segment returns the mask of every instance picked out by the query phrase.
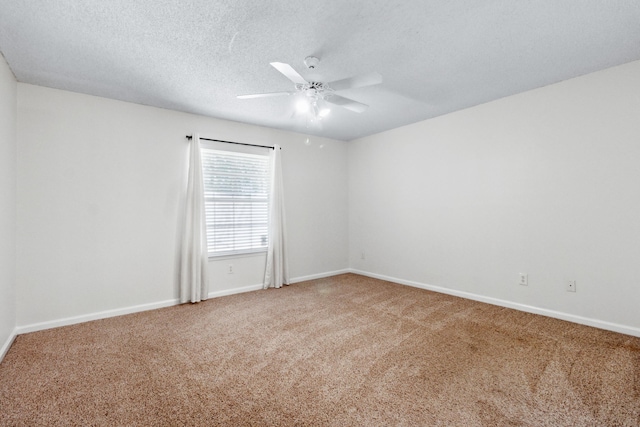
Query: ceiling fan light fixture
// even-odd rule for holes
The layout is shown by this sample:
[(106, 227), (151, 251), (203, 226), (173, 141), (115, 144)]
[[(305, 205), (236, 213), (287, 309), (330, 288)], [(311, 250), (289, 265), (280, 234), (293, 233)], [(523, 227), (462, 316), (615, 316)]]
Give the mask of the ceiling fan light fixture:
[(305, 99), (301, 99), (297, 101), (296, 106), (296, 110), (299, 114), (303, 114), (308, 113), (310, 109), (310, 105), (308, 101)]
[[(376, 85), (382, 83), (382, 76), (375, 72), (326, 83), (319, 81), (308, 81), (304, 78), (289, 64), (280, 62), (273, 62), (269, 64), (295, 85), (295, 92), (285, 92), (263, 93), (237, 96), (241, 99), (259, 98), (298, 93), (299, 97), (295, 105), (297, 115), (310, 115), (312, 121), (320, 120), (330, 114), (330, 109), (324, 104), (335, 105), (357, 113), (363, 113), (369, 106), (362, 103), (335, 93), (337, 91)], [(310, 56), (305, 59), (305, 64), (309, 69), (313, 69), (319, 64), (319, 58)]]

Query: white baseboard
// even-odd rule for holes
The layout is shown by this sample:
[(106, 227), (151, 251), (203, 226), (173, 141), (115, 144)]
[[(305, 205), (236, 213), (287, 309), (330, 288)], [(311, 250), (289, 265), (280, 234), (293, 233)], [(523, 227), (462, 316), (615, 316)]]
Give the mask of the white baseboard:
[[(172, 306), (180, 303), (178, 299), (169, 300), (132, 306), (65, 318), (55, 320), (36, 323), (17, 327), (14, 331), (13, 337), (2, 347), (2, 351), (7, 351), (16, 335), (32, 332), (96, 320), (139, 312)], [(208, 294), (208, 298), (214, 298), (263, 289), (263, 284), (254, 285), (211, 292)], [(349, 272), (348, 269), (322, 273), (312, 275), (299, 277), (291, 279), (291, 283), (295, 283), (320, 278), (328, 277)]]
[[(208, 294), (208, 298), (213, 298), (236, 294), (239, 293), (254, 291), (263, 289), (263, 284), (260, 284), (244, 287), (211, 292)], [(338, 270), (311, 275), (295, 277), (290, 279), (290, 284), (298, 283), (306, 281), (329, 277), (334, 276), (341, 274), (349, 273), (351, 271), (348, 269), (341, 269), (343, 270)]]
[(316, 274), (298, 277), (290, 279), (291, 284), (305, 281), (312, 280), (329, 277), (347, 273), (351, 272), (351, 270), (347, 268), (348, 269), (344, 269), (327, 272)]
[[(295, 283), (329, 277), (341, 274), (352, 273), (414, 287), (460, 297), (503, 307), (510, 308), (530, 313), (537, 314), (634, 336), (640, 337), (640, 328), (633, 327), (541, 308), (485, 296), (397, 278), (355, 269), (343, 269), (334, 271), (292, 278), (290, 282)], [(163, 301), (104, 311), (17, 327), (0, 349), (0, 362), (4, 357), (17, 335), (42, 330), (128, 314), (167, 307), (179, 304), (177, 299)], [(210, 292), (207, 297), (214, 298), (262, 289), (262, 284)]]
[(0, 361), (1, 363), (9, 349), (13, 343), (17, 335), (17, 332), (15, 328), (14, 329), (0, 349)]
[(70, 317), (23, 326), (16, 328), (18, 334), (33, 332), (58, 327), (71, 325), (84, 322), (102, 319), (139, 312), (177, 305), (180, 301), (177, 299), (144, 304), (109, 310)]
[(421, 283), (354, 269), (349, 269), (349, 272), (365, 276), (409, 286), (446, 294), (517, 310), (559, 319), (571, 322), (638, 337), (640, 337), (640, 328), (594, 319), (557, 311), (536, 307), (472, 293), (445, 288)]
[(226, 296), (241, 293), (259, 290), (263, 288), (262, 283), (257, 285), (245, 286), (246, 287), (228, 289), (224, 290), (209, 292), (208, 298), (214, 298)]

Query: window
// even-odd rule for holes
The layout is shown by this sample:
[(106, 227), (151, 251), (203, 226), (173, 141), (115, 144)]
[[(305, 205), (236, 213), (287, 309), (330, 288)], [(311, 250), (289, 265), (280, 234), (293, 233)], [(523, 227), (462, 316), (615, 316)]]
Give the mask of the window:
[(209, 257), (236, 254), (266, 251), (267, 247), (268, 225), (268, 156), (212, 149), (203, 144), (201, 147), (204, 187), (208, 252)]

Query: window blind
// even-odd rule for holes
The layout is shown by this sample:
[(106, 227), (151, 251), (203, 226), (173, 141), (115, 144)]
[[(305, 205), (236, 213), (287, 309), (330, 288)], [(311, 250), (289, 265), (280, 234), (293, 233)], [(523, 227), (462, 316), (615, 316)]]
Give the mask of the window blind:
[(268, 156), (216, 150), (202, 146), (202, 160), (205, 200), (207, 239), (209, 256), (215, 256), (262, 251), (267, 250), (268, 222)]

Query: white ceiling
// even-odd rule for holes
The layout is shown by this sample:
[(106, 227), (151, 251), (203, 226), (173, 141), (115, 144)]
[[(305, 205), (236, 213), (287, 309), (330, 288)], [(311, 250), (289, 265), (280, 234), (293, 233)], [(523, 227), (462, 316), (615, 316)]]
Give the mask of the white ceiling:
[[(314, 0), (180, 0), (82, 0), (30, 1), (0, 0), (0, 48), (18, 81), (165, 108), (345, 140), (354, 139), (624, 63), (640, 59), (640, 0)], [(292, 90), (294, 85), (268, 64), (275, 61), (289, 63), (307, 80), (327, 82), (377, 70), (384, 78), (383, 84), (339, 92), (371, 107), (361, 115), (336, 106), (319, 127), (293, 115), (294, 96), (238, 100), (235, 95)], [(310, 54), (322, 59), (313, 73), (304, 66), (303, 59)]]

